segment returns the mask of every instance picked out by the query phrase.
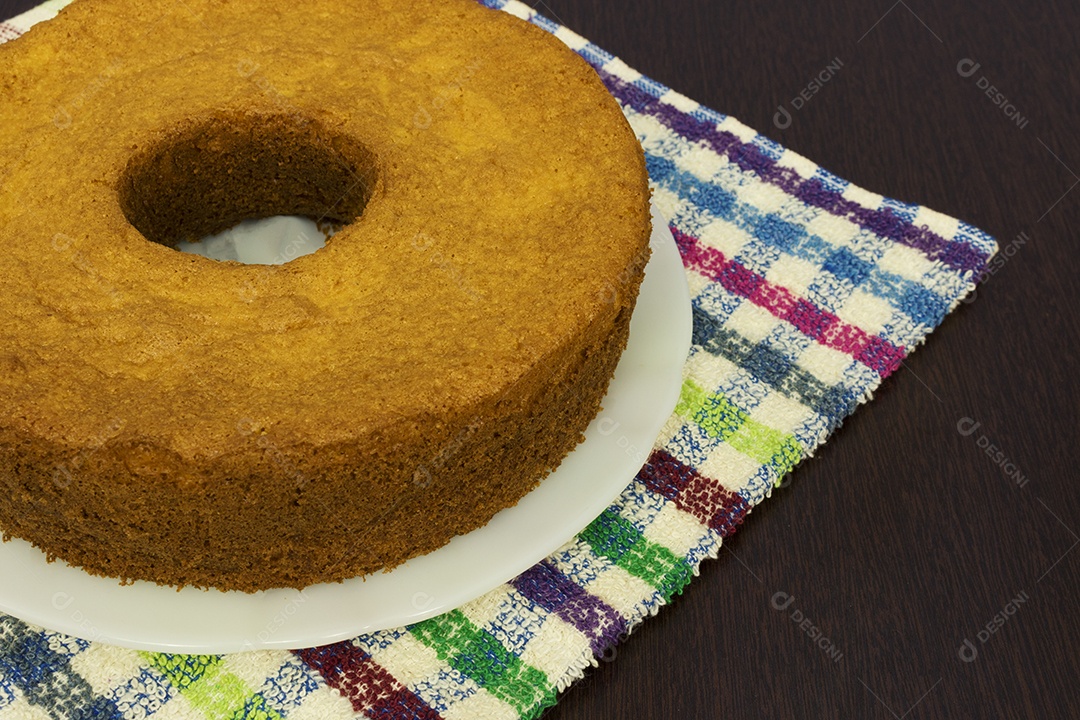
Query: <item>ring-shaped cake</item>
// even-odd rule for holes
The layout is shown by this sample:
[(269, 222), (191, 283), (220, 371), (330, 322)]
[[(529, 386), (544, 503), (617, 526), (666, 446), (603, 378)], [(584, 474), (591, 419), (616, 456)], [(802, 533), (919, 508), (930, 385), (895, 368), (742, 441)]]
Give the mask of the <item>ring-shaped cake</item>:
[[(523, 21), (465, 0), (288, 4), (199, 0), (163, 4), (78, 0), (55, 19), (0, 47), (0, 530), (97, 575), (245, 591), (339, 580), (389, 568), (479, 526), (524, 495), (576, 445), (597, 410), (622, 348), (649, 250), (649, 193), (641, 146), (593, 70), (562, 43)], [(300, 214), (343, 225), (322, 250), (276, 267), (219, 262), (170, 247), (225, 229), (244, 218)]]

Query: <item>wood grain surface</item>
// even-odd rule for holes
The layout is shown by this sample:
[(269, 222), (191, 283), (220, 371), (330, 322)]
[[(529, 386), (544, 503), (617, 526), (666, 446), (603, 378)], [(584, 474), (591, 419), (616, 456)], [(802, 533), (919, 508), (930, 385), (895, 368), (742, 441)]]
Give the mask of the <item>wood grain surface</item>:
[[(1080, 718), (1080, 500), (1076, 452), (1080, 435), (1077, 367), (1080, 229), (1080, 5), (1062, 0), (958, 0), (948, 3), (908, 0), (797, 2), (545, 0), (536, 6), (656, 80), (745, 123), (859, 186), (960, 217), (999, 238), (1003, 258), (971, 302), (960, 305), (891, 379), (748, 520), (682, 595), (638, 630), (544, 716), (549, 720), (617, 718)], [(34, 5), (34, 0), (0, 0), (0, 18)]]

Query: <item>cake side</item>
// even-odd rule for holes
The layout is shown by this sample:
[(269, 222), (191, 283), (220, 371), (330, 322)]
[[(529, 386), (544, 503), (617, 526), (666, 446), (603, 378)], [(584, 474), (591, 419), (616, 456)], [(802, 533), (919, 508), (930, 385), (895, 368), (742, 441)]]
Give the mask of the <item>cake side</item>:
[[(0, 467), (18, 469), (0, 477), (6, 496), (0, 504), (0, 527), (9, 535), (26, 539), (48, 553), (100, 576), (251, 592), (272, 587), (302, 588), (312, 584), (343, 580), (394, 567), (405, 560), (441, 547), (454, 537), (482, 526), (497, 512), (518, 502), (582, 440), (583, 430), (595, 416), (628, 336), (631, 308), (626, 308), (595, 344), (569, 352), (561, 368), (537, 397), (500, 397), (457, 422), (433, 418), (449, 431), (439, 434), (441, 446), (432, 449), (430, 433), (411, 445), (386, 437), (351, 446), (300, 450), (273, 447), (256, 428), (238, 427), (246, 451), (227, 463), (187, 471), (205, 477), (204, 483), (187, 487), (132, 473), (131, 451), (122, 459), (101, 450), (84, 459), (31, 444), (23, 454), (11, 453), (12, 438), (0, 435)], [(144, 472), (153, 471), (154, 451), (144, 447)], [(77, 468), (75, 472), (57, 474), (56, 467)]]

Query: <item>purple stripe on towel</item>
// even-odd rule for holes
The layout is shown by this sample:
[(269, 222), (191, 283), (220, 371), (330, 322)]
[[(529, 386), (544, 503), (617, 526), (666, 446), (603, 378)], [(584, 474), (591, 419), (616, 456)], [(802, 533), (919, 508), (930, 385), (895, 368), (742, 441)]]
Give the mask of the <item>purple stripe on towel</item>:
[(752, 171), (762, 179), (807, 204), (848, 220), (880, 236), (920, 251), (929, 258), (963, 271), (973, 271), (982, 268), (987, 259), (986, 253), (971, 245), (960, 241), (948, 241), (925, 227), (913, 225), (889, 208), (870, 209), (846, 198), (840, 193), (827, 187), (819, 179), (803, 179), (794, 169), (781, 166), (753, 144), (743, 142), (732, 133), (721, 130), (713, 123), (700, 120), (653, 96), (644, 90), (601, 69), (596, 68), (606, 86), (618, 100), (640, 113), (652, 116), (687, 140), (693, 142), (704, 142), (717, 153), (724, 155), (742, 170)]
[(597, 597), (588, 593), (555, 567), (549, 560), (543, 560), (510, 582), (522, 595), (546, 610), (553, 613), (579, 630), (588, 638), (593, 654), (597, 656), (618, 642), (619, 636), (626, 631), (626, 621), (618, 612)]

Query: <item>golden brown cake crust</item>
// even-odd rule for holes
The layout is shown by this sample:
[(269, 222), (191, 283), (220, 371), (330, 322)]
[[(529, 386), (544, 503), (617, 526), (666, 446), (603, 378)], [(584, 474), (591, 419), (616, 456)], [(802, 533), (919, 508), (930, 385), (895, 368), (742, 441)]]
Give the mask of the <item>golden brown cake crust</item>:
[[(482, 524), (528, 491), (574, 446), (597, 409), (625, 341), (648, 250), (648, 189), (641, 149), (617, 106), (592, 70), (569, 49), (537, 28), (466, 0), (404, 4), (374, 1), (296, 4), (199, 0), (163, 4), (78, 0), (57, 17), (0, 48), (0, 425), (0, 529), (99, 575), (249, 591), (344, 579), (397, 564)], [(223, 229), (246, 217), (299, 213), (349, 223), (320, 251), (279, 266), (244, 265), (180, 253), (167, 246)]]

